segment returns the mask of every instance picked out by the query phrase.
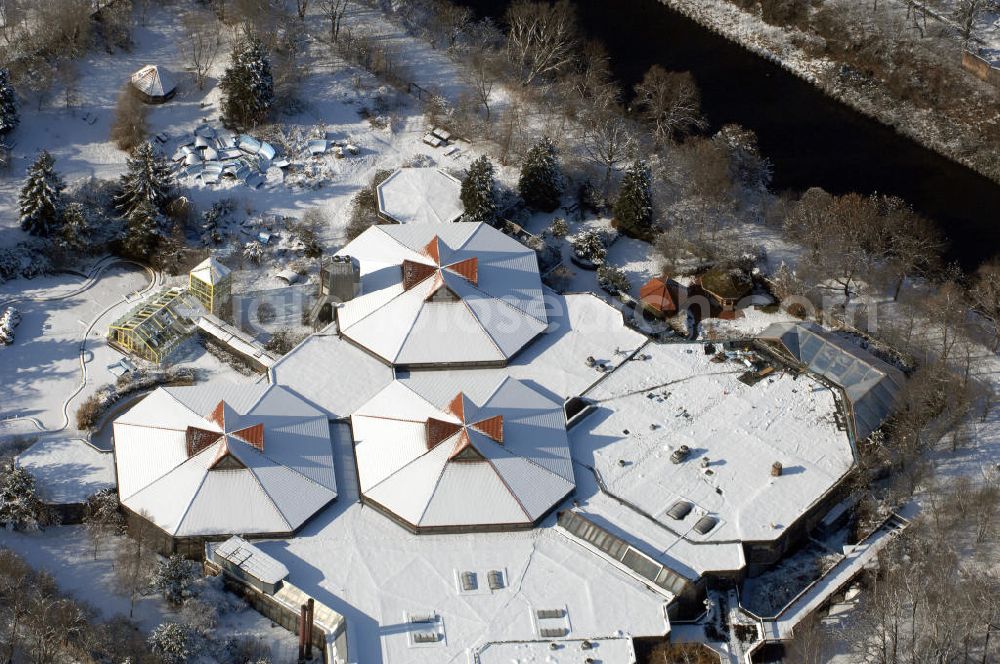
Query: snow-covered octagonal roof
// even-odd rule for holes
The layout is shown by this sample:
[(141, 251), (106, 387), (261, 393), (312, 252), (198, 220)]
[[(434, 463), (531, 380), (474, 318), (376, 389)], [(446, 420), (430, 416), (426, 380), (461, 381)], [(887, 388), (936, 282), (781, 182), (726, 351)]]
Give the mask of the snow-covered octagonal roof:
[[(696, 546), (736, 541), (774, 541), (844, 478), (854, 463), (853, 449), (834, 390), (808, 374), (796, 376), (778, 371), (751, 386), (737, 379), (748, 369), (741, 361), (715, 362), (701, 344), (646, 344), (636, 361), (625, 363), (585, 394), (597, 410), (571, 429), (573, 457), (598, 473), (608, 493), (650, 515), (666, 529)], [(668, 514), (679, 502), (688, 503), (691, 509), (677, 519)], [(677, 464), (670, 457), (685, 444), (691, 452)], [(695, 527), (705, 515), (713, 519), (704, 534)], [(588, 510), (589, 499), (585, 491), (577, 493), (583, 509)], [(624, 523), (618, 514), (602, 514), (611, 523)], [(775, 461), (783, 465), (780, 477), (770, 474)], [(696, 569), (700, 566), (696, 558), (683, 561)]]
[(483, 223), (458, 223), (445, 226), (419, 225), (381, 225), (370, 228), (338, 253), (358, 259), (361, 272), (361, 295), (337, 309), (337, 323), (342, 334), (390, 364), (417, 367), (453, 365), (503, 365), (548, 326), (536, 252)]
[(401, 224), (438, 224), (454, 222), (463, 214), (464, 208), (460, 199), (461, 182), (438, 168), (401, 168), (394, 172), (376, 188), (378, 207), (381, 214)]
[(333, 455), (327, 416), (281, 386), (216, 384), (159, 388), (114, 421), (114, 440), (120, 500), (131, 511), (143, 514), (164, 531), (176, 537), (234, 534), (283, 534), (293, 532), (311, 516), (336, 497)]
[(490, 394), (478, 403), (461, 391), (444, 403), (433, 402), (403, 382), (393, 382), (351, 416), (360, 488), (365, 500), (381, 508), (415, 531), (530, 527), (573, 491), (574, 481), (562, 405), (515, 379), (507, 377), (495, 384)]

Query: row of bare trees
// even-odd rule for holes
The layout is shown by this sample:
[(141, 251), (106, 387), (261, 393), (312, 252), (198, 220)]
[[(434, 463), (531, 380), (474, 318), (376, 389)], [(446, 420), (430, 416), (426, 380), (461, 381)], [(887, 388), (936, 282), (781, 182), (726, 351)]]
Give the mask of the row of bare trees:
[(115, 662), (130, 661), (136, 664), (158, 664), (160, 660), (148, 652), (145, 641), (135, 625), (126, 620), (118, 619), (103, 623), (95, 620), (96, 612), (90, 607), (63, 594), (49, 574), (32, 569), (25, 560), (11, 550), (0, 548), (0, 662), (22, 661), (43, 664), (71, 661), (86, 662)]

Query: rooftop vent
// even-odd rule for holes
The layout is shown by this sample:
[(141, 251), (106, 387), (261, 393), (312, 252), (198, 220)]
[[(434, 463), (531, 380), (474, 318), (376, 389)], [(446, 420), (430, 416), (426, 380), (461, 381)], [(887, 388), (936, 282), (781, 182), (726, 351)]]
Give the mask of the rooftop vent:
[(565, 613), (564, 609), (540, 609), (535, 612), (538, 619), (560, 619), (564, 617)]
[(478, 580), (476, 572), (466, 571), (461, 574), (461, 583), (464, 591), (475, 591), (478, 587)]
[(715, 517), (706, 515), (702, 517), (695, 523), (694, 528), (695, 531), (702, 535), (707, 535), (717, 524), (719, 520)]
[(488, 581), (489, 587), (493, 590), (497, 590), (502, 588), (505, 586), (504, 581), (503, 572), (499, 570), (491, 570), (488, 574)]
[(691, 512), (693, 505), (689, 501), (679, 500), (673, 504), (671, 507), (666, 514), (675, 520), (682, 520)]
[(777, 477), (782, 475), (783, 467), (781, 462), (776, 461), (772, 464), (770, 473), (772, 477)]
[(423, 644), (430, 643), (435, 643), (439, 641), (440, 637), (438, 633), (434, 632), (418, 632), (413, 635), (414, 642)]
[(559, 638), (564, 637), (568, 634), (568, 630), (563, 627), (558, 628), (544, 628), (540, 629), (540, 636), (544, 638)]
[(686, 445), (682, 445), (672, 453), (670, 458), (673, 463), (678, 464), (682, 462), (687, 459), (690, 454), (690, 448)]

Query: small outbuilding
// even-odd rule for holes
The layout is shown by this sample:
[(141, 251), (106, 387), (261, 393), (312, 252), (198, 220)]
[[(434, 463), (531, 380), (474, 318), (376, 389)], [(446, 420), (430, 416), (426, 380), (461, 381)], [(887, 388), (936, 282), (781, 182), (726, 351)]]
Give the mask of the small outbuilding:
[(716, 267), (704, 273), (698, 280), (698, 284), (713, 306), (712, 314), (719, 318), (728, 319), (736, 318), (741, 301), (752, 293), (753, 283), (749, 276), (741, 270)]
[(379, 214), (388, 221), (403, 224), (431, 224), (450, 223), (458, 220), (465, 211), (460, 198), (461, 183), (458, 179), (437, 168), (400, 168), (377, 186), (377, 199)]
[(640, 288), (640, 302), (644, 309), (658, 318), (665, 318), (670, 317), (678, 313), (681, 299), (685, 296), (684, 287), (671, 279), (661, 278), (653, 278)]
[(262, 550), (238, 536), (234, 536), (210, 548), (209, 558), (227, 574), (250, 586), (259, 592), (273, 596), (290, 573), (286, 566), (266, 554)]
[(144, 102), (152, 104), (164, 103), (172, 98), (176, 92), (176, 85), (171, 75), (165, 70), (155, 65), (146, 65), (134, 73), (130, 79), (131, 88)]
[(189, 272), (189, 289), (205, 307), (210, 313), (217, 314), (223, 304), (227, 302), (231, 295), (231, 270), (213, 257), (209, 257)]

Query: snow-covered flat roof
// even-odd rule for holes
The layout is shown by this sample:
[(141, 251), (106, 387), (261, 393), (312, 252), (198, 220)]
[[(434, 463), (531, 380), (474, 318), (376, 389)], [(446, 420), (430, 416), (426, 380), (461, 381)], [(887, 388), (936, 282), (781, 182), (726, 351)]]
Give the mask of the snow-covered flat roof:
[(610, 664), (632, 664), (637, 660), (631, 638), (606, 638), (590, 640), (570, 641), (558, 644), (554, 649), (549, 641), (489, 643), (477, 649), (475, 661), (479, 664), (577, 664), (589, 657), (594, 661)]
[[(564, 640), (579, 653), (579, 640), (626, 636), (660, 636), (667, 633), (666, 599), (553, 528), (554, 516), (547, 518), (541, 527), (527, 531), (465, 535), (413, 535), (374, 510), (357, 503), (332, 505), (298, 536), (290, 541), (257, 543), (259, 547), (290, 569), (289, 581), (346, 618), (351, 659), (360, 662), (404, 662), (415, 664), (467, 661), (470, 651), (491, 642), (520, 641), (547, 644)], [(465, 590), (462, 584), (464, 573), (474, 573), (475, 589)], [(560, 617), (539, 619), (537, 611), (560, 612)], [(542, 629), (560, 630), (562, 637), (542, 637)], [(490, 573), (498, 572), (499, 588), (490, 588)], [(433, 642), (418, 643), (418, 635), (436, 634)]]
[(286, 578), (290, 572), (285, 566), (250, 543), (238, 536), (234, 536), (225, 541), (211, 546), (214, 554), (230, 562), (252, 577), (269, 584), (276, 584)]
[(370, 354), (338, 336), (335, 331), (335, 325), (323, 331), (312, 335), (278, 361), (271, 370), (271, 381), (286, 387), (325, 412), (332, 418), (347, 418), (359, 407), (393, 380), (393, 372), (391, 368)]
[[(585, 394), (597, 408), (570, 431), (574, 459), (581, 465), (596, 468), (608, 493), (631, 504), (663, 525), (665, 530), (693, 545), (776, 539), (847, 473), (853, 465), (853, 450), (831, 389), (806, 373), (797, 378), (777, 371), (751, 387), (736, 379), (748, 369), (739, 361), (713, 363), (701, 344), (647, 344), (635, 361), (629, 361)], [(629, 516), (606, 502), (596, 510), (614, 524)], [(680, 501), (690, 503), (691, 510), (678, 521), (666, 513)], [(684, 444), (691, 450), (687, 459), (675, 464), (670, 456)], [(646, 527), (654, 536), (653, 548), (670, 542), (671, 536)], [(702, 535), (695, 526), (704, 515), (718, 521)], [(771, 473), (773, 462), (782, 464), (782, 475), (774, 477)], [(684, 555), (694, 569), (704, 565)], [(580, 502), (588, 500), (581, 489)], [(696, 556), (700, 546), (690, 550)]]
[(121, 502), (135, 513), (144, 513), (163, 530), (177, 537), (206, 535), (283, 533), (293, 531), (337, 496), (333, 454), (327, 416), (280, 386), (213, 383), (187, 387), (158, 388), (114, 421), (115, 458)]
[(378, 210), (387, 217), (401, 224), (442, 224), (456, 221), (465, 211), (460, 198), (461, 182), (447, 173), (437, 168), (400, 168), (392, 174), (377, 187)]
[(61, 438), (48, 438), (37, 442), (17, 457), (17, 463), (31, 473), (37, 481), (43, 500), (55, 504), (83, 503), (92, 495), (100, 490), (116, 486), (113, 454), (99, 451), (79, 439)]

